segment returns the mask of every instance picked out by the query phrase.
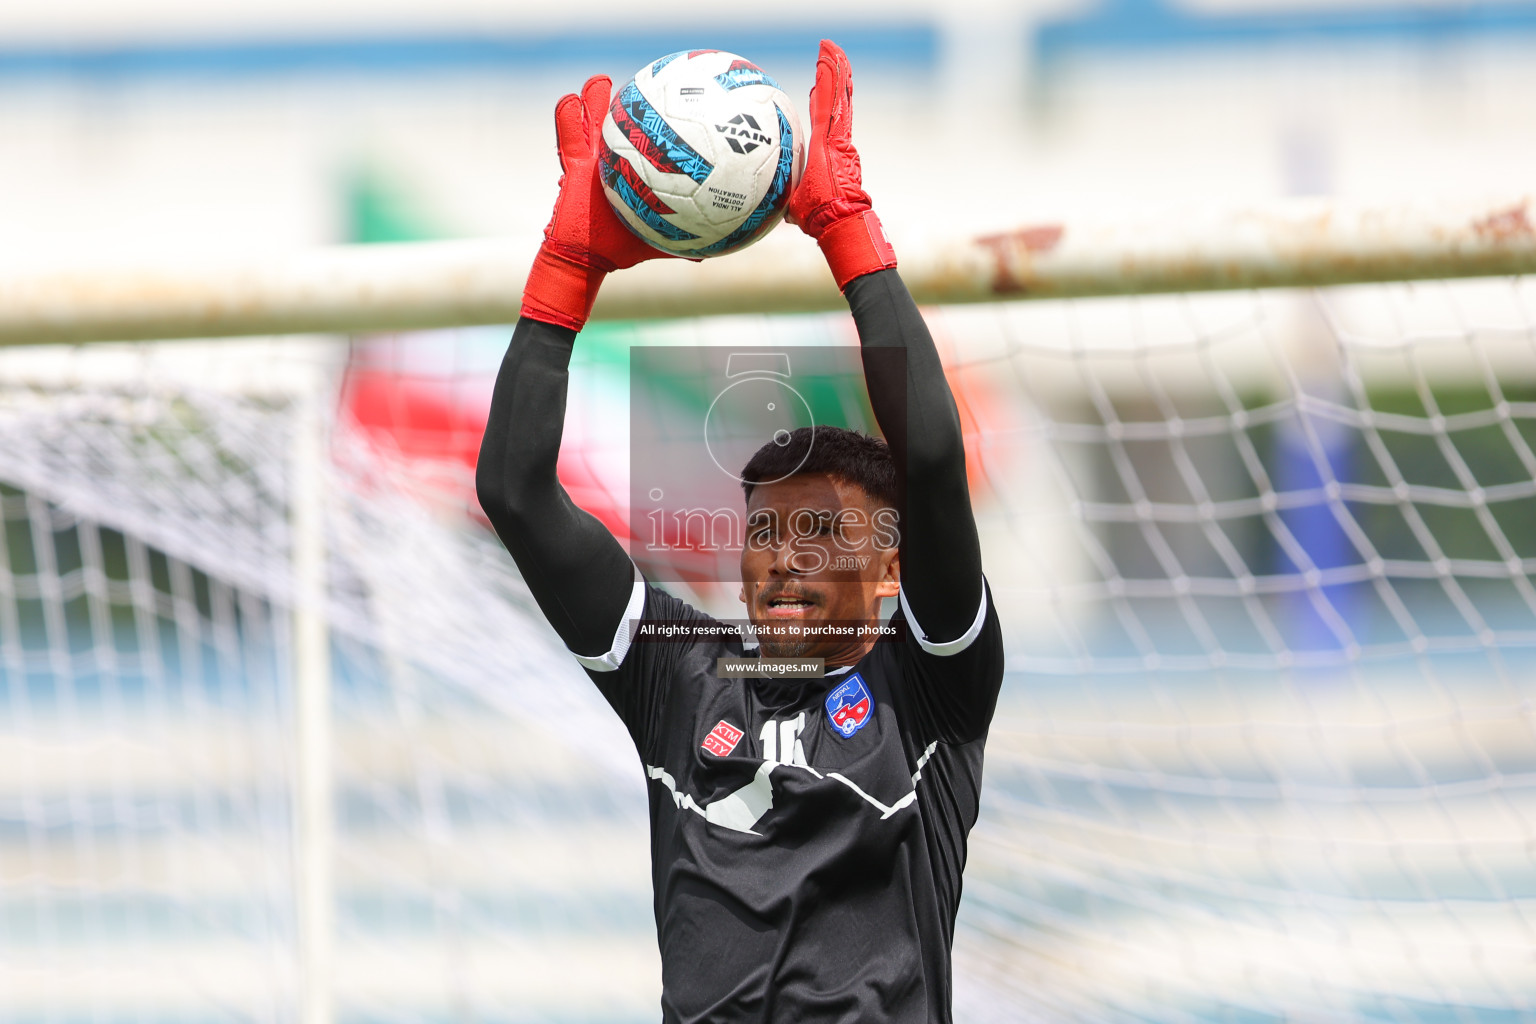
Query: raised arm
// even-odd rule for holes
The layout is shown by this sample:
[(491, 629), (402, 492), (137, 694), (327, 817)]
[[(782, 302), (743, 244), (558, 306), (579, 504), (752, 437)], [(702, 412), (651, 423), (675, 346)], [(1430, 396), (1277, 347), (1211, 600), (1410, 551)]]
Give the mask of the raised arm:
[(930, 642), (941, 644), (964, 636), (977, 621), (983, 593), (980, 548), (970, 503), (959, 417), (929, 331), (895, 268), (896, 258), (862, 185), (860, 161), (851, 139), (851, 73), (846, 56), (833, 42), (823, 40), (811, 100), (811, 130), (805, 175), (791, 202), (790, 217), (818, 242), (851, 308), (863, 349), (866, 380), (873, 410), (891, 448), (904, 501), (900, 549), (902, 599)]
[[(872, 407), (892, 450), (904, 503), (900, 550), (902, 592), (905, 602), (930, 641), (940, 644), (963, 636), (977, 620), (982, 594), (980, 546), (970, 500), (959, 415), (929, 331), (896, 269), (885, 269), (854, 278), (845, 288), (863, 349), (867, 384)], [(882, 359), (881, 350), (902, 349), (905, 359)], [(892, 372), (904, 364), (904, 380)]]
[(524, 317), (517, 324), (497, 379), (476, 473), (477, 492), (482, 508), (518, 566), (539, 607), (569, 649), (577, 655), (596, 657), (608, 650), (632, 592), (634, 568), (626, 552), (598, 520), (574, 504), (555, 475), (566, 403), (569, 364), (576, 331)]
[(634, 588), (634, 569), (627, 553), (599, 522), (572, 502), (555, 475), (566, 404), (569, 361), (577, 332), (583, 328), (605, 274), (664, 254), (643, 243), (621, 224), (603, 196), (597, 170), (597, 144), (612, 84), (605, 75), (589, 78), (580, 95), (568, 94), (556, 106), (556, 133), (563, 174), (555, 209), (524, 290), (522, 313), (498, 376), (476, 473), (477, 496), (490, 521), (518, 565), (539, 606), (566, 645), (576, 654), (594, 658), (609, 650)]

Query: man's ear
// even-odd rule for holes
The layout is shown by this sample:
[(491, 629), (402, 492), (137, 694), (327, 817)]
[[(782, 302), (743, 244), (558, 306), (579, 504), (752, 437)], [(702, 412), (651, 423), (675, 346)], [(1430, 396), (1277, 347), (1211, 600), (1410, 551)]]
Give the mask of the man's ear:
[(898, 548), (886, 549), (888, 556), (883, 553), (882, 557), (885, 561), (882, 576), (876, 587), (876, 596), (881, 598), (894, 597), (898, 596), (900, 591), (900, 566)]
[(746, 604), (747, 600), (744, 584), (739, 590), (738, 594), (738, 598), (741, 603)]

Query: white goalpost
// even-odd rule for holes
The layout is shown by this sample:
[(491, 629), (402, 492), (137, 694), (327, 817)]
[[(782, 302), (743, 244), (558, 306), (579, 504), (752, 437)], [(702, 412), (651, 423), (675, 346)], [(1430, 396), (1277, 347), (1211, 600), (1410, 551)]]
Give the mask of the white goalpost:
[[(920, 304), (947, 304), (1247, 288), (1280, 288), (1528, 273), (1536, 257), (1530, 197), (1505, 196), (1387, 206), (1296, 199), (1262, 206), (1174, 208), (1152, 216), (1081, 219), (960, 237), (893, 225), (904, 278)], [(519, 315), (520, 291), (538, 239), (481, 240), (348, 247), (234, 259), (193, 255), (180, 260), (127, 257), (53, 267), (0, 268), (0, 345), (381, 330), (510, 323)], [(781, 231), (742, 255), (691, 265), (672, 260), (650, 262), (607, 281), (593, 313), (600, 319), (645, 319), (737, 314), (837, 311), (844, 307), (813, 244)]]
[[(905, 278), (924, 306), (960, 408), (987, 569), (1007, 635), (1009, 673), (993, 730), (955, 942), (957, 1020), (1536, 1022), (1536, 275), (1536, 233), (1525, 197), (1382, 208), (1312, 202), (1021, 228), (958, 240), (893, 230)], [(480, 241), (342, 249), (294, 257), (0, 270), (0, 1014), (0, 1021), (640, 1021), (654, 1019), (658, 993), (643, 782), (622, 729), (548, 629), (472, 502), (472, 456), (507, 329), (532, 244)], [(813, 246), (782, 232), (742, 255), (696, 265), (660, 261), (611, 277), (575, 356), (561, 477), (584, 507), (622, 520), (627, 492), (629, 350), (642, 345), (851, 345), (851, 327)]]

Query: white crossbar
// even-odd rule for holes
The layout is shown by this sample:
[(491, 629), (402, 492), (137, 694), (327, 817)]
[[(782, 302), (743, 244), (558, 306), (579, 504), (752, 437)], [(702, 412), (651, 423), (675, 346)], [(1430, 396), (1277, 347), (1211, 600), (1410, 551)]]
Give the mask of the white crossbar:
[[(1319, 200), (1293, 200), (1258, 207), (1172, 211), (1154, 217), (1075, 220), (960, 238), (893, 230), (904, 276), (919, 302), (932, 305), (1122, 294), (1335, 285), (1381, 281), (1514, 275), (1536, 272), (1536, 229), (1529, 195), (1494, 199), (1367, 207)], [(537, 239), (498, 239), (328, 248), (294, 255), (239, 259), (124, 260), (55, 268), (0, 269), (0, 345), (380, 330), (507, 323), (517, 319), (523, 282)], [(803, 312), (841, 308), (839, 297), (813, 243), (795, 231), (782, 229), (750, 251), (696, 265), (662, 259), (614, 276), (605, 285), (594, 315), (608, 320), (761, 312)]]

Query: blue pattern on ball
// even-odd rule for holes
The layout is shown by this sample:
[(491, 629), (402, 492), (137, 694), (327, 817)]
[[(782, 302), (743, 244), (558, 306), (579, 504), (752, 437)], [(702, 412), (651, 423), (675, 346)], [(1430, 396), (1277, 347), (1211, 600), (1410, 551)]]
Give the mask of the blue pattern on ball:
[(701, 184), (713, 172), (713, 165), (681, 138), (645, 97), (631, 80), (620, 93), (619, 102), (655, 146), (676, 169), (676, 173), (682, 173)]
[(759, 69), (755, 68), (734, 68), (715, 76), (715, 80), (725, 89), (729, 91), (739, 87), (756, 84), (765, 84), (775, 88), (780, 88), (775, 79)]
[(650, 68), (650, 72), (653, 77), (669, 64), (678, 58), (683, 56), (688, 51), (678, 51), (667, 55), (653, 62)]
[(611, 159), (606, 155), (599, 164), (604, 184), (616, 193), (627, 208), (651, 229), (672, 241), (688, 241), (699, 237), (664, 219), (662, 215), (648, 205), (622, 176), (615, 162), (623, 158), (613, 154)]

